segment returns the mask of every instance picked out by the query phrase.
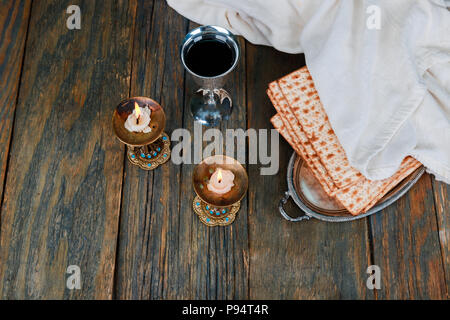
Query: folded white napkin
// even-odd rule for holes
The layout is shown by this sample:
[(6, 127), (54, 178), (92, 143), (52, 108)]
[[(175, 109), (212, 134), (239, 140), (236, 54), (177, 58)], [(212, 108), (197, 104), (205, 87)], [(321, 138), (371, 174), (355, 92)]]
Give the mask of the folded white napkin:
[[(377, 180), (391, 176), (406, 156), (411, 155), (424, 164), (439, 179), (450, 184), (450, 13), (446, 8), (445, 0), (397, 0), (393, 1), (357, 0), (279, 0), (275, 1), (253, 0), (168, 0), (169, 5), (186, 17), (201, 24), (213, 24), (223, 26), (257, 44), (271, 45), (279, 50), (291, 53), (305, 52), (306, 62), (332, 126), (345, 150), (351, 164), (369, 179)], [(379, 30), (375, 23), (379, 12)]]

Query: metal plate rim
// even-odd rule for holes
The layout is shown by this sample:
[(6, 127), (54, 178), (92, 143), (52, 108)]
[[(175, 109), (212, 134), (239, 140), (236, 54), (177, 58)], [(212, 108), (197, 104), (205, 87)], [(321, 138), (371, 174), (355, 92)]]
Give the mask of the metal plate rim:
[(297, 193), (294, 186), (293, 176), (294, 166), (295, 161), (298, 156), (294, 151), (288, 164), (287, 173), (287, 179), (288, 191), (295, 204), (307, 215), (315, 218), (319, 220), (330, 222), (345, 222), (357, 220), (371, 215), (376, 213), (382, 210), (395, 202), (407, 192), (419, 179), (423, 174), (425, 172), (425, 168), (422, 166), (417, 174), (417, 176), (406, 184), (404, 188), (400, 190), (388, 200), (380, 204), (375, 206), (368, 211), (362, 214), (355, 216), (342, 217), (330, 216), (325, 215), (317, 212), (308, 207), (300, 198)]

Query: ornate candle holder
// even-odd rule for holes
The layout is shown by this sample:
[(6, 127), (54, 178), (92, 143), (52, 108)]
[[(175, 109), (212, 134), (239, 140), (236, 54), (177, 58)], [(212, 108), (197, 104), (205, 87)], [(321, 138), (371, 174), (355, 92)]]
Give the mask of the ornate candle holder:
[[(194, 168), (193, 177), (193, 184), (196, 195), (193, 202), (193, 209), (198, 216), (202, 223), (208, 226), (223, 226), (230, 225), (235, 220), (236, 214), (240, 208), (240, 202), (247, 192), (248, 186), (248, 177), (244, 168), (239, 162), (232, 158), (221, 155), (209, 157), (205, 159)], [(223, 170), (230, 170), (234, 175), (234, 185), (229, 192), (222, 194), (218, 194), (208, 189), (207, 186), (212, 175), (218, 167)]]
[[(112, 121), (115, 134), (120, 141), (127, 145), (127, 157), (132, 164), (136, 165), (145, 170), (152, 170), (156, 168), (160, 165), (168, 161), (171, 153), (170, 148), (170, 140), (168, 136), (164, 131), (165, 123), (165, 114), (161, 106), (152, 99), (144, 97), (135, 97), (123, 101), (116, 107)], [(151, 110), (150, 121), (148, 125), (151, 129), (149, 133), (139, 132), (130, 132), (125, 127), (125, 121), (135, 108), (135, 102), (141, 109), (146, 107)]]

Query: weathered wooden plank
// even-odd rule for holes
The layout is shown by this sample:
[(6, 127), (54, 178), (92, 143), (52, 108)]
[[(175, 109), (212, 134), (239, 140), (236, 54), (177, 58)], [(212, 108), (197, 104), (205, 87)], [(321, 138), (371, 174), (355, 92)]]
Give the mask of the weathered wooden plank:
[(444, 269), (440, 247), (437, 221), (430, 176), (425, 174), (410, 191), (395, 203), (376, 215), (370, 218), (372, 227), (374, 255), (374, 263), (381, 268), (381, 289), (377, 291), (377, 299), (442, 299), (446, 297), (446, 289)]
[[(241, 209), (232, 225), (225, 227), (217, 227), (211, 228), (203, 225), (192, 210), (192, 202), (195, 195), (192, 185), (192, 174), (194, 165), (183, 165), (182, 174), (182, 182), (180, 212), (184, 213), (184, 225), (190, 227), (179, 231), (184, 233), (183, 238), (187, 240), (188, 246), (186, 250), (190, 266), (190, 279), (189, 293), (192, 298), (201, 299), (248, 299), (248, 278), (249, 274), (248, 255), (248, 231), (247, 218), (248, 214), (247, 197), (241, 202)], [(245, 42), (240, 38), (240, 43), (242, 56), (237, 67), (232, 73), (224, 87), (232, 95), (234, 108), (231, 118), (220, 126), (223, 134), (226, 129), (239, 128), (246, 129), (246, 67)], [(186, 83), (186, 96), (184, 116), (184, 125), (194, 137), (194, 124), (189, 105), (189, 99), (193, 92), (198, 89), (191, 76), (187, 74)], [(189, 30), (199, 26), (191, 22)], [(208, 142), (203, 142), (204, 147)], [(202, 127), (203, 133), (206, 128)]]
[[(238, 298), (247, 296), (247, 275), (244, 257), (248, 246), (246, 220), (246, 206), (244, 202), (238, 219), (232, 227), (209, 229), (201, 224), (191, 208), (194, 195), (191, 182), (193, 165), (176, 165), (170, 162), (152, 173), (144, 173), (127, 165), (121, 221), (118, 267), (117, 298), (128, 298), (158, 299), (167, 298)], [(188, 21), (166, 6), (165, 2), (156, 2), (153, 9), (148, 4), (139, 7), (138, 24), (135, 40), (135, 56), (133, 78), (137, 88), (152, 88), (141, 91), (160, 100), (166, 111), (168, 128), (168, 133), (177, 128), (186, 127), (193, 135), (193, 120), (184, 97), (186, 91), (189, 96), (194, 87), (192, 80), (188, 79), (185, 91), (184, 78), (184, 71), (179, 58), (179, 47), (188, 28)], [(242, 79), (245, 71), (243, 59), (238, 71), (230, 82), (230, 91), (244, 111), (236, 112), (230, 122), (235, 126), (245, 126), (245, 87), (233, 86), (233, 82), (246, 83)], [(153, 10), (153, 20), (148, 19)], [(152, 180), (147, 187), (146, 180)], [(193, 28), (195, 24), (190, 24), (189, 29)]]
[(445, 271), (447, 298), (450, 298), (450, 229), (450, 186), (440, 181), (436, 181), (432, 176), (432, 182), (434, 198), (435, 202), (438, 225), (438, 231), (441, 248), (442, 259)]
[[(370, 262), (370, 254), (366, 221), (360, 220), (349, 223), (328, 223), (317, 221), (309, 221), (297, 223), (288, 222), (281, 217), (277, 208), (281, 195), (287, 190), (286, 179), (286, 168), (293, 149), (280, 137), (280, 170), (276, 176), (260, 176), (259, 168), (255, 166), (250, 167), (249, 210), (250, 240), (250, 299), (332, 299), (373, 298), (375, 294), (366, 288), (366, 269)], [(304, 65), (304, 56), (283, 54), (267, 47), (247, 45), (247, 81), (249, 126), (253, 128), (273, 128), (268, 119), (276, 112), (265, 93), (268, 83)]]
[(447, 292), (447, 298), (450, 298), (450, 189), (449, 185), (439, 181), (436, 181), (432, 176), (432, 184), (438, 224), (438, 231), (441, 248), (441, 252), (445, 271), (446, 286)]
[[(247, 297), (247, 277), (245, 271), (242, 246), (247, 247), (246, 207), (244, 202), (240, 220), (232, 228), (217, 228), (211, 231), (200, 223), (192, 209), (192, 202), (194, 195), (191, 182), (193, 165), (176, 165), (170, 162), (153, 172), (147, 173), (127, 165), (121, 221), (117, 282), (117, 298), (138, 299), (186, 298)], [(166, 111), (168, 133), (177, 128), (187, 127), (193, 135), (192, 117), (185, 101), (184, 71), (179, 58), (179, 47), (188, 28), (188, 21), (166, 6), (165, 2), (157, 1), (152, 8), (149, 4), (139, 4), (133, 64), (133, 82), (138, 90), (133, 85), (133, 95), (142, 92), (160, 100)], [(239, 105), (245, 106), (244, 87), (231, 87)], [(245, 125), (245, 112), (237, 113), (230, 122), (236, 125)], [(242, 60), (240, 71), (233, 80), (242, 78), (245, 71)], [(192, 81), (188, 80), (186, 92), (191, 92)], [(210, 247), (214, 247), (211, 254), (207, 254)], [(153, 13), (153, 20), (148, 17)]]
[(0, 93), (0, 129), (0, 199), (2, 199), (7, 164), (7, 160), (9, 152), (13, 121), (19, 89), (19, 83), (23, 60), (26, 36), (27, 31), (31, 5), (31, 1), (27, 0), (17, 1), (2, 1), (0, 4), (0, 82), (2, 86)]
[(432, 182), (434, 198), (435, 202), (438, 225), (438, 231), (441, 248), (442, 258), (445, 272), (447, 299), (450, 298), (450, 228), (450, 186), (440, 181), (436, 181), (432, 176)]
[[(170, 162), (149, 173), (126, 162), (119, 242), (116, 297), (122, 299), (181, 298), (185, 296), (186, 270), (180, 269), (179, 265), (185, 258), (181, 250), (179, 229), (184, 227), (180, 225), (181, 215), (179, 209), (180, 185), (180, 175), (181, 167)], [(170, 135), (173, 130), (182, 126), (183, 118), (184, 84), (184, 71), (179, 59), (179, 46), (187, 29), (188, 21), (168, 7), (165, 1), (140, 1), (138, 4), (134, 40), (133, 71), (131, 96), (149, 96), (162, 104), (166, 114), (166, 132)]]
[[(2, 211), (2, 227), (0, 247), (0, 297), (5, 298), (95, 298), (108, 299), (112, 297), (113, 281), (123, 167), (124, 148), (114, 138), (111, 126), (112, 111), (116, 104), (129, 93), (132, 24), (135, 12), (135, 1), (79, 1), (82, 17), (81, 31), (66, 29), (67, 9), (72, 1), (34, 1), (15, 121), (9, 168)], [(66, 285), (66, 267), (77, 264), (81, 270), (81, 290), (67, 290)]]
[(447, 294), (447, 299), (450, 298), (450, 188), (448, 184), (438, 181), (432, 176), (432, 182), (434, 198), (436, 207), (436, 211), (438, 224), (438, 232), (440, 241), (442, 258), (443, 258), (443, 263), (445, 270), (445, 274)]

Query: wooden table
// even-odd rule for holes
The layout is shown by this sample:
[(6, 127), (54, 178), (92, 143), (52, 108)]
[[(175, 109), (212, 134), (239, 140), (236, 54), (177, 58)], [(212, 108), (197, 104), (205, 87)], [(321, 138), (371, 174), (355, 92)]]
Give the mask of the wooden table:
[[(188, 108), (188, 96), (195, 86), (185, 73), (179, 59), (179, 46), (185, 34), (195, 26), (166, 5), (165, 1), (103, 1), (83, 0), (75, 1), (81, 8), (81, 30), (69, 30), (66, 26), (68, 0), (3, 0), (0, 4), (0, 165), (1, 226), (0, 259), (0, 297), (4, 299), (92, 299), (354, 299), (448, 299), (450, 282), (450, 187), (424, 175), (408, 194), (379, 214), (350, 223), (328, 223), (317, 221), (291, 223), (284, 220), (277, 211), (278, 200), (286, 189), (286, 167), (292, 151), (284, 140), (280, 142), (280, 172), (273, 176), (260, 176), (259, 165), (247, 165), (250, 187), (233, 226), (209, 228), (201, 224), (191, 209), (194, 193), (191, 183), (192, 165), (175, 165), (171, 162), (150, 173), (139, 169), (126, 161), (124, 147), (112, 134), (111, 119), (113, 109), (122, 99), (132, 96), (148, 96), (160, 102), (166, 111), (168, 134), (177, 128), (193, 129), (193, 120)], [(268, 118), (275, 112), (265, 93), (268, 83), (305, 64), (304, 56), (280, 53), (269, 47), (255, 46), (241, 39), (242, 58), (227, 87), (238, 105), (231, 118), (222, 128), (272, 128)], [(381, 290), (368, 290), (366, 268), (373, 263), (381, 268)], [(66, 289), (68, 265), (78, 265), (81, 270), (81, 290)]]

